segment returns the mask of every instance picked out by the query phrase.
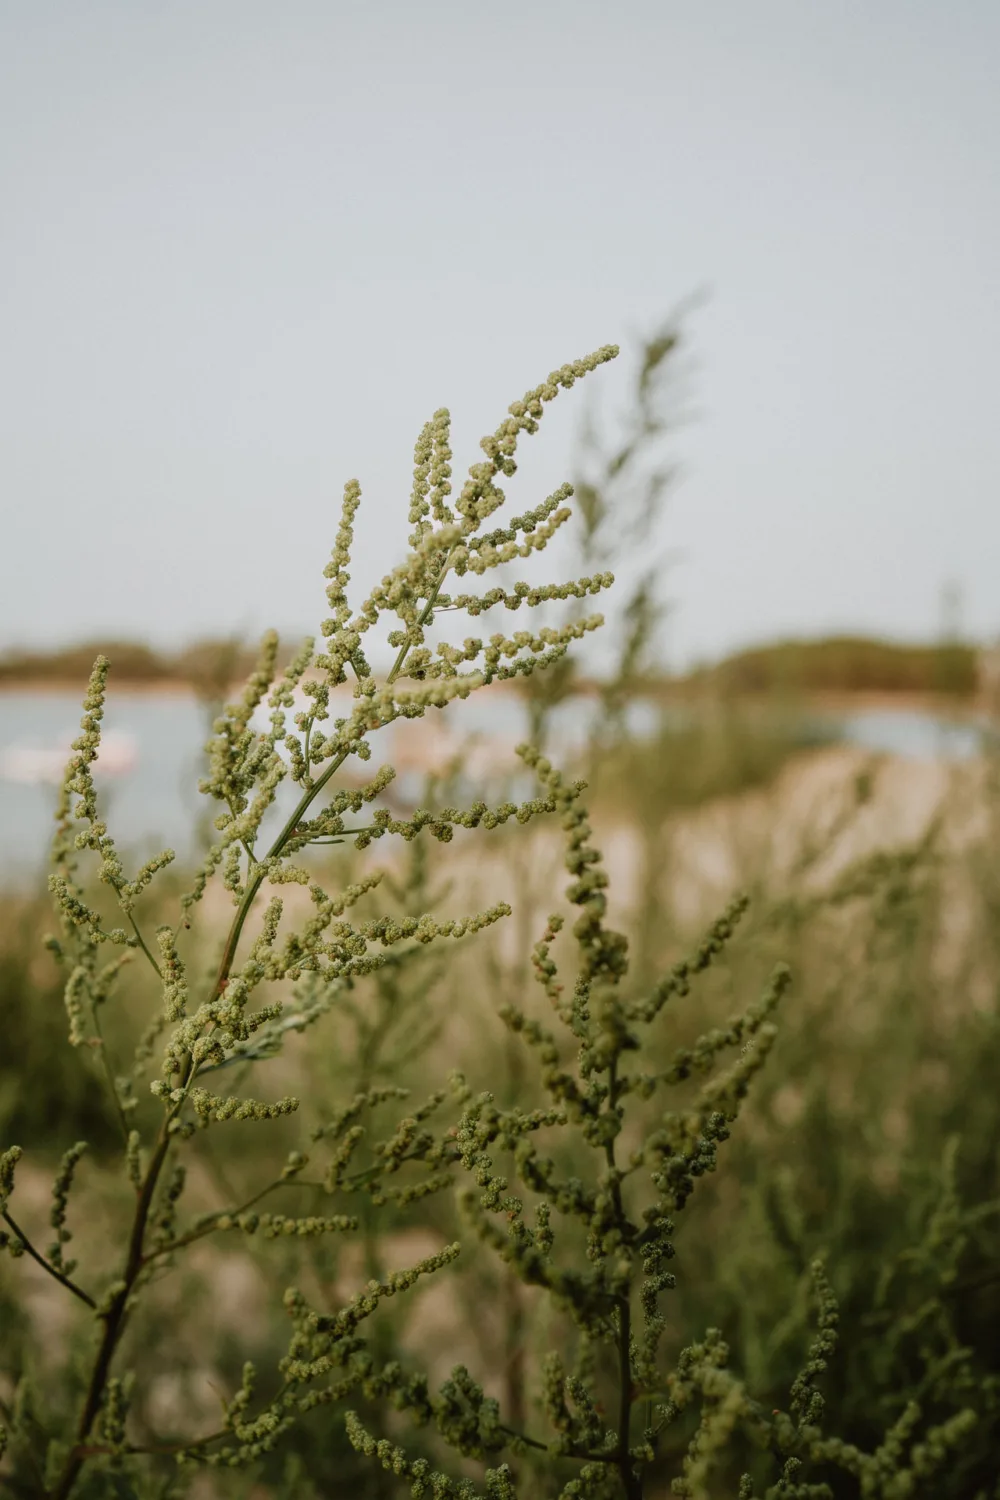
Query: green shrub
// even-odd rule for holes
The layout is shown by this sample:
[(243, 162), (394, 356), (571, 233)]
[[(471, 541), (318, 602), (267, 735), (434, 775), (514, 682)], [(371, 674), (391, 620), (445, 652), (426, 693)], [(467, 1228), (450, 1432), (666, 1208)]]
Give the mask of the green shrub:
[[(521, 434), (535, 432), (547, 402), (618, 351), (607, 348), (556, 373), (511, 408), (452, 501), (448, 413), (439, 410), (417, 440), (408, 553), (352, 614), (346, 594), (358, 485), (348, 484), (331, 563), (322, 646), (309, 639), (280, 672), (271, 634), (242, 695), (216, 718), (202, 791), (218, 805), (214, 841), (188, 883), (174, 879), (168, 850), (131, 875), (100, 814), (90, 770), (99, 746), (109, 662), (97, 659), (60, 801), (51, 877), (69, 1042), (106, 1088), (107, 1113), (76, 1103), (54, 1124), (117, 1129), (117, 1145), (88, 1162), (82, 1139), (63, 1152), (48, 1199), (49, 1244), (37, 1233), (39, 1167), (17, 1144), (0, 1154), (2, 1241), (17, 1275), (4, 1282), (4, 1485), (33, 1498), (212, 1494), (625, 1497), (671, 1492), (692, 1497), (996, 1496), (997, 1360), (982, 1320), (995, 1315), (995, 1141), (937, 1150), (938, 1129), (895, 1070), (882, 1081), (923, 1138), (912, 1192), (864, 1172), (874, 1103), (856, 1117), (863, 1138), (839, 1150), (835, 1081), (879, 1093), (877, 1056), (923, 1063), (934, 1034), (909, 1036), (900, 1020), (927, 975), (922, 881), (932, 848), (869, 861), (820, 898), (798, 889), (748, 915), (738, 896), (682, 957), (679, 931), (645, 921), (643, 961), (631, 970), (629, 938), (608, 924), (608, 877), (577, 782), (530, 745), (519, 752), (537, 792), (519, 803), (450, 805), (447, 779), (431, 780), (424, 805), (401, 817), (384, 805), (392, 768), (365, 768), (385, 728), (443, 710), (494, 682), (554, 669), (602, 617), (574, 613), (561, 625), (439, 642), (442, 618), (590, 598), (614, 581), (603, 567), (569, 582), (458, 593), (479, 575), (541, 550), (569, 517), (570, 486), (503, 526), (496, 518)], [(812, 1076), (801, 1133), (791, 1143), (768, 1125), (770, 1054), (783, 1045), (774, 1019), (792, 978), (780, 950), (796, 955), (807, 985), (820, 921), (840, 962), (851, 955), (837, 916), (860, 901), (871, 915), (855, 982), (896, 986), (873, 1053), (830, 1018), (807, 999), (786, 1029), (784, 1063)], [(496, 873), (547, 822), (563, 841), (573, 926), (549, 909), (537, 862), (526, 873), (513, 948), (490, 946), (511, 909), (502, 899), (441, 916), (485, 869), (477, 849), (489, 834)], [(987, 1080), (995, 1032), (955, 1044), (948, 1137), (967, 1126), (959, 1089), (975, 1084), (971, 1123), (990, 1134), (995, 1118)], [(381, 678), (370, 668), (365, 638), (388, 615), (394, 666)], [(725, 1204), (727, 1176), (706, 1192), (722, 1146), (732, 1151), (748, 1201)], [(49, 1056), (29, 1063), (57, 1100), (64, 1066)], [(441, 891), (428, 840), (440, 845), (455, 888)], [(47, 1145), (50, 1129), (25, 1105), (17, 1121)], [(371, 849), (392, 843), (407, 857), (375, 870)], [(641, 632), (627, 649), (623, 693), (633, 682)], [(333, 692), (352, 681), (352, 708), (338, 718)], [(250, 720), (266, 699), (271, 727), (257, 734)], [(15, 997), (10, 1024), (32, 1031)], [(310, 706), (292, 717), (297, 686)], [(608, 710), (623, 735), (620, 697)]]
[(0, 1055), (0, 1140), (27, 1139), (38, 1149), (67, 1140), (83, 1136), (102, 1154), (117, 1142), (113, 1110), (95, 1073), (73, 1065), (64, 1066), (65, 1014), (61, 1004), (64, 983), (55, 964), (41, 947), (40, 936), (49, 917), (47, 900), (26, 898), (5, 901), (0, 939), (0, 1021), (3, 1031), (3, 1049)]

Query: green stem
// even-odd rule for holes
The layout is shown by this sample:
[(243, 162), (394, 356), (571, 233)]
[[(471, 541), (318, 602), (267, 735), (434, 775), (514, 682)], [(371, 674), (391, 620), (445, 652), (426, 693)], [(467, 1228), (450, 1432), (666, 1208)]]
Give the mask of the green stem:
[(129, 1142), (130, 1130), (117, 1089), (113, 1070), (107, 1054), (107, 1048), (101, 1029), (97, 1005), (92, 1005), (91, 1010), (92, 1020), (97, 1039), (100, 1044), (99, 1049), (102, 1067), (107, 1085), (113, 1101), (126, 1146)]
[(148, 960), (158, 977), (162, 979), (162, 975), (159, 965), (145, 941), (131, 910), (126, 908), (122, 901), (122, 884), (114, 884), (114, 889), (121, 907), (131, 926), (139, 948)]
[[(76, 1439), (50, 1500), (67, 1500), (85, 1461), (84, 1446), (99, 1411), (113, 1358), (124, 1328), (129, 1298), (144, 1265), (144, 1243), (149, 1215), (156, 1187), (171, 1145), (170, 1125), (184, 1104), (195, 1071), (189, 1068), (182, 1099), (173, 1106), (162, 1122), (159, 1140), (141, 1187), (132, 1226), (122, 1286), (104, 1317), (105, 1326), (77, 1430)], [(245, 922), (266, 874), (260, 866), (248, 883), (230, 929), (210, 998), (217, 998), (229, 978)], [(308, 787), (269, 851), (267, 861), (279, 856), (314, 801), (350, 755), (346, 749), (337, 755), (314, 785)], [(420, 618), (420, 626), (427, 622), (449, 567), (455, 547), (451, 548)], [(408, 644), (402, 648), (386, 681), (391, 685), (403, 667), (409, 648)], [(136, 928), (139, 944), (158, 969)]]
[[(454, 543), (449, 550), (443, 564), (438, 578), (418, 619), (418, 627), (421, 628), (428, 622), (450, 567), (453, 556), (458, 544)], [(394, 664), (387, 678), (387, 684), (393, 683), (401, 670), (410, 649), (410, 641), (401, 647)]]
[(311, 783), (310, 754), (312, 732), (315, 722), (315, 712), (310, 714), (307, 720), (303, 738), (303, 755), (305, 766), (305, 772), (303, 780), (304, 787), (308, 787)]
[(549, 1452), (549, 1444), (532, 1438), (510, 1426), (503, 1424), (498, 1424), (501, 1432), (535, 1450), (547, 1453)]
[(121, 1288), (113, 1299), (107, 1312), (102, 1315), (105, 1325), (77, 1429), (75, 1442), (51, 1495), (51, 1500), (66, 1500), (73, 1488), (85, 1460), (84, 1447), (100, 1408), (112, 1361), (124, 1329), (130, 1296), (143, 1266), (143, 1246), (148, 1219), (157, 1183), (173, 1139), (169, 1127), (182, 1105), (183, 1099), (163, 1119), (158, 1142), (140, 1190), (132, 1226)]
[(284, 1186), (318, 1186), (314, 1183), (300, 1183), (298, 1179), (278, 1179), (266, 1186), (240, 1206), (217, 1211), (213, 1216), (213, 1222), (208, 1223), (151, 1251), (143, 1257), (143, 1267), (147, 1266), (157, 1259), (197, 1241), (217, 1231), (217, 1219), (227, 1216), (235, 1217), (248, 1211), (273, 1191)]
[[(530, 1448), (547, 1454), (551, 1453), (550, 1445), (545, 1442), (532, 1438), (526, 1434), (510, 1426), (503, 1424), (498, 1424), (499, 1430), (511, 1438), (523, 1443)], [(610, 1464), (617, 1463), (617, 1453), (593, 1452), (588, 1450), (573, 1448), (566, 1456), (582, 1461)]]
[[(632, 1463), (629, 1450), (629, 1438), (633, 1397), (631, 1362), (631, 1307), (629, 1294), (627, 1290), (618, 1303), (619, 1333), (618, 1340), (619, 1382), (618, 1445), (614, 1460), (617, 1466), (626, 1500), (643, 1500), (643, 1484)], [(612, 1195), (616, 1218), (620, 1226), (624, 1229), (626, 1220), (616, 1166), (614, 1140), (610, 1138), (605, 1146), (605, 1155), (609, 1171), (616, 1174), (613, 1179)], [(617, 1110), (619, 1085), (616, 1059), (610, 1063), (609, 1074), (608, 1112), (614, 1114)]]
[(631, 1309), (627, 1294), (622, 1300), (619, 1311), (619, 1448), (617, 1460), (622, 1485), (628, 1500), (642, 1500), (642, 1482), (633, 1467), (629, 1453), (629, 1433), (632, 1403), (630, 1346), (631, 1338)]
[(51, 1276), (61, 1284), (75, 1296), (94, 1310), (97, 1305), (95, 1300), (67, 1276), (61, 1272), (36, 1250), (24, 1232), (6, 1209), (1, 1215), (23, 1246), (26, 1253)]
[(138, 926), (133, 916), (128, 912), (128, 919), (138, 943), (139, 947), (146, 957), (152, 966), (158, 977), (162, 979), (162, 973), (156, 960), (146, 943)]
[(123, 1451), (130, 1455), (173, 1455), (192, 1452), (231, 1435), (227, 1429), (222, 1429), (206, 1437), (186, 1443), (136, 1445), (127, 1445), (124, 1450), (104, 1444), (88, 1444), (82, 1451), (84, 1458), (117, 1454)]
[[(243, 927), (255, 898), (265, 878), (266, 871), (258, 865), (258, 873), (250, 878), (230, 930), (210, 999), (214, 1000), (220, 993), (228, 979), (235, 957)], [(278, 857), (304, 817), (312, 803), (347, 759), (350, 752), (344, 749), (331, 763), (315, 784), (305, 791), (268, 853), (265, 862)]]

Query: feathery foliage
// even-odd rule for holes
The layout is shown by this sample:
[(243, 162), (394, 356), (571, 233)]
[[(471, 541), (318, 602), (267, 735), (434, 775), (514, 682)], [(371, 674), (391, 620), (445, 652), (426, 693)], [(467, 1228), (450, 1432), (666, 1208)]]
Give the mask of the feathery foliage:
[[(218, 811), (201, 867), (181, 878), (167, 849), (131, 873), (102, 816), (93, 781), (110, 666), (97, 659), (59, 802), (50, 887), (60, 925), (48, 948), (61, 967), (68, 1042), (106, 1090), (99, 1140), (65, 1147), (50, 1188), (48, 1245), (31, 1230), (37, 1208), (19, 1197), (30, 1155), (16, 1143), (0, 1150), (0, 1248), (65, 1300), (59, 1359), (30, 1345), (31, 1320), (10, 1309), (11, 1341), (25, 1351), (0, 1410), (0, 1480), (17, 1496), (181, 1496), (200, 1472), (216, 1494), (245, 1494), (261, 1475), (276, 1496), (335, 1492), (492, 1500), (634, 1500), (668, 1492), (698, 1500), (837, 1500), (843, 1495), (990, 1500), (1000, 1386), (960, 1327), (953, 1296), (971, 1245), (987, 1245), (996, 1202), (964, 1204), (954, 1143), (920, 1201), (915, 1233), (872, 1289), (873, 1347), (848, 1299), (854, 1348), (839, 1349), (838, 1264), (853, 1248), (830, 1224), (825, 1258), (806, 1222), (809, 1201), (779, 1172), (757, 1206), (780, 1253), (793, 1257), (797, 1282), (775, 1361), (757, 1351), (763, 1391), (731, 1359), (727, 1328), (761, 1291), (732, 1277), (767, 1274), (730, 1236), (702, 1257), (709, 1273), (687, 1290), (718, 1308), (717, 1321), (679, 1342), (684, 1232), (725, 1151), (737, 1152), (748, 1098), (764, 1084), (792, 971), (770, 948), (795, 945), (809, 900), (772, 904), (749, 963), (753, 989), (727, 1016), (684, 1032), (696, 1000), (729, 974), (749, 899), (733, 898), (688, 955), (652, 975), (654, 909), (639, 965), (609, 917), (609, 875), (584, 801), (585, 785), (556, 767), (540, 745), (571, 647), (602, 623), (583, 607), (613, 583), (600, 542), (621, 476), (663, 428), (653, 401), (659, 371), (678, 343), (670, 328), (645, 350), (633, 430), (581, 496), (592, 567), (578, 578), (544, 585), (477, 579), (542, 550), (570, 517), (571, 486), (503, 524), (499, 515), (521, 437), (536, 433), (547, 403), (618, 352), (610, 346), (556, 372), (512, 406), (454, 498), (448, 412), (437, 411), (416, 442), (407, 555), (354, 607), (348, 593), (358, 484), (345, 486), (321, 629), (278, 670), (278, 638), (267, 634), (245, 688), (215, 719), (202, 791)], [(534, 693), (534, 742), (518, 751), (535, 796), (452, 806), (446, 770), (430, 780), (423, 805), (402, 813), (388, 805), (394, 770), (374, 758), (380, 732), (454, 707), (500, 680), (556, 681)], [(468, 947), (493, 942), (512, 909), (504, 899), (442, 917), (428, 854), (445, 845), (458, 879), (470, 840), (516, 849), (546, 820), (562, 837), (572, 923), (556, 911), (530, 936), (530, 984), (497, 984), (502, 967), (463, 968)], [(144, 1354), (155, 1344), (199, 1358), (199, 1286), (211, 1251), (227, 1276), (243, 1245), (270, 1289), (282, 1277), (285, 1338), (276, 1360), (245, 1312), (245, 1343), (207, 1356), (226, 1381), (213, 1423), (176, 1425)], [(493, 1264), (520, 1321), (503, 1398), (494, 1367), (440, 1360), (406, 1315)], [(485, 1090), (458, 1067), (451, 1008), (493, 981), (511, 1067)], [(635, 593), (609, 718), (620, 723), (661, 605), (649, 575)], [(823, 1392), (844, 1355), (873, 1392), (862, 1443), (832, 1430)], [(850, 870), (828, 907), (869, 899), (906, 906), (915, 859)], [(439, 633), (452, 614), (532, 610), (566, 601), (564, 623), (458, 640)], [(668, 477), (659, 467), (642, 491), (641, 515), (655, 514)], [(395, 661), (383, 675), (369, 664), (383, 626)], [(543, 1334), (543, 1352), (525, 1336), (525, 1307)], [(452, 1065), (429, 1079), (429, 1062), (453, 1046)], [(395, 866), (375, 868), (373, 852), (396, 848)]]

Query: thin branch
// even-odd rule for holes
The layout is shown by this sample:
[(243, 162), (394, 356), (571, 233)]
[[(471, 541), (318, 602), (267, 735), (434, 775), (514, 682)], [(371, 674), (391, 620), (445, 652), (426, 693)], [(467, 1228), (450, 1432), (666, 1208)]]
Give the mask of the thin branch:
[(312, 781), (310, 766), (311, 737), (315, 721), (315, 709), (307, 718), (302, 745), (305, 770), (302, 783), (307, 790)]
[(131, 913), (128, 913), (128, 919), (138, 943), (140, 950), (143, 952), (159, 978), (162, 980), (162, 972), (158, 963), (147, 945), (137, 924)]
[(4, 1209), (2, 1217), (16, 1235), (29, 1256), (63, 1286), (92, 1309), (96, 1309), (97, 1305), (95, 1300), (67, 1276), (56, 1268), (34, 1248), (27, 1236), (8, 1212)]
[(101, 1404), (111, 1366), (127, 1317), (130, 1295), (142, 1268), (144, 1238), (157, 1184), (173, 1142), (170, 1126), (185, 1103), (197, 1071), (192, 1065), (184, 1085), (182, 1096), (166, 1113), (161, 1123), (158, 1142), (140, 1189), (129, 1240), (122, 1287), (102, 1316), (104, 1327), (76, 1432), (76, 1441), (51, 1492), (51, 1500), (68, 1500), (84, 1461), (80, 1449), (89, 1436)]
[[(422, 628), (430, 618), (439, 594), (450, 568), (453, 555), (458, 544), (454, 543), (450, 549), (443, 563), (437, 580), (417, 621), (418, 628)], [(412, 644), (408, 640), (401, 648), (386, 680), (389, 685), (393, 683), (401, 671)]]
[[(203, 1448), (232, 1434), (229, 1429), (222, 1429), (203, 1438), (184, 1443), (136, 1445), (126, 1445), (124, 1452), (131, 1455), (155, 1454), (160, 1455), (173, 1455)], [(114, 1448), (109, 1445), (87, 1443), (76, 1450), (82, 1458), (107, 1455), (122, 1452), (122, 1448)]]
[(98, 1006), (91, 1005), (91, 1016), (97, 1038), (100, 1044), (99, 1050), (103, 1072), (113, 1101), (126, 1146), (129, 1142), (130, 1130), (118, 1091), (100, 1024)]
[(276, 1179), (238, 1207), (221, 1209), (213, 1213), (211, 1221), (151, 1251), (143, 1257), (142, 1265), (147, 1266), (155, 1260), (176, 1250), (196, 1242), (214, 1232), (218, 1229), (218, 1220), (224, 1217), (234, 1217), (245, 1213), (275, 1189), (285, 1186), (321, 1186), (315, 1183), (303, 1184), (294, 1179)]
[(532, 1438), (523, 1433), (503, 1424), (499, 1424), (499, 1430), (511, 1438), (523, 1443), (527, 1446), (538, 1451), (549, 1453), (549, 1447), (547, 1443)]
[[(583, 1461), (615, 1464), (619, 1461), (617, 1452), (594, 1452), (574, 1447), (570, 1451), (562, 1456)], [(501, 1432), (535, 1450), (550, 1454), (551, 1450), (550, 1445), (531, 1437), (504, 1424), (497, 1424)]]
[[(131, 926), (139, 948), (152, 966), (158, 977), (162, 980), (162, 974), (159, 965), (145, 941), (141, 931), (131, 911), (121, 906)], [(117, 882), (113, 887), (121, 905), (122, 901), (122, 884)], [(109, 937), (110, 933), (103, 936)]]

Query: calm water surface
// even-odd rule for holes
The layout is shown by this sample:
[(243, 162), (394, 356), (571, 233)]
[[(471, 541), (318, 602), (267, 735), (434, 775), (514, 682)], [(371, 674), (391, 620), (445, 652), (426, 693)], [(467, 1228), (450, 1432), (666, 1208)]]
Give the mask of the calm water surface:
[[(219, 809), (196, 791), (205, 769), (203, 746), (210, 730), (206, 709), (192, 695), (118, 695), (110, 694), (104, 724), (109, 740), (134, 749), (134, 766), (124, 774), (97, 776), (98, 788), (111, 830), (122, 847), (144, 856), (168, 845), (182, 855), (191, 851), (196, 824)], [(54, 784), (23, 780), (25, 762), (67, 746), (77, 732), (81, 712), (78, 694), (26, 692), (0, 693), (0, 880), (21, 882), (43, 872), (56, 794)], [(867, 748), (920, 758), (966, 758), (981, 748), (981, 733), (975, 725), (945, 723), (915, 710), (868, 710), (826, 722), (826, 733), (839, 727), (840, 737)], [(524, 736), (526, 726), (522, 704), (511, 695), (483, 695), (449, 709), (447, 722), (503, 749)], [(559, 709), (553, 737), (557, 749), (568, 750), (582, 741), (594, 711), (593, 700), (575, 699)], [(637, 734), (650, 733), (658, 720), (653, 704), (634, 704), (632, 727)], [(419, 796), (423, 773), (413, 766), (401, 772), (399, 790), (406, 797)], [(282, 809), (293, 805), (295, 789), (283, 787)]]

